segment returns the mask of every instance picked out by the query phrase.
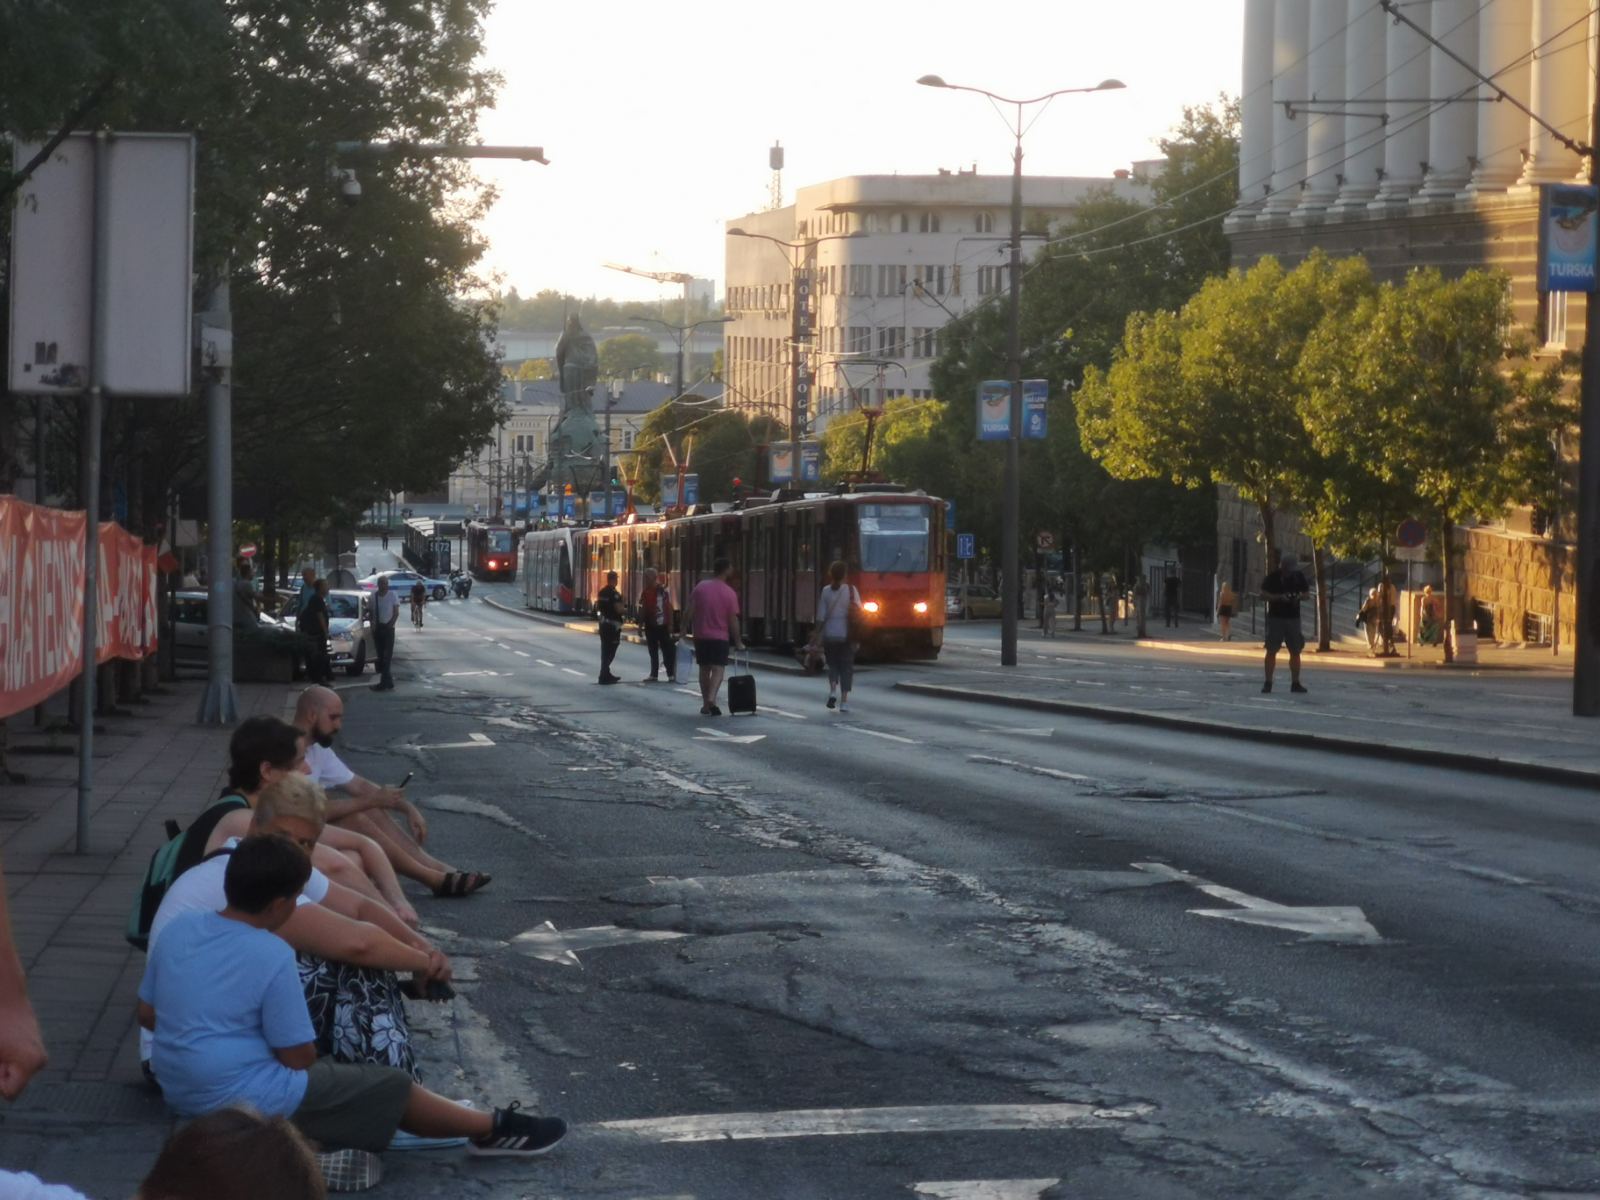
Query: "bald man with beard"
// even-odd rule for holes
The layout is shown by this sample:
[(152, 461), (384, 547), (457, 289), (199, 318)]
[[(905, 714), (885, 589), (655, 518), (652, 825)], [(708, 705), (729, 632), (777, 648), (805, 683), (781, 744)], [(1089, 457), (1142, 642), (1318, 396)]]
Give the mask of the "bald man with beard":
[[(338, 694), (328, 687), (313, 686), (303, 690), (297, 703), (293, 724), (306, 736), (306, 764), (314, 780), (328, 792), (327, 821), (369, 836), (379, 844), (397, 873), (426, 885), (437, 897), (463, 897), (486, 887), (492, 878), (486, 873), (458, 870), (422, 849), (428, 833), (425, 819), (399, 788), (385, 787), (355, 775), (331, 748), (342, 725), (343, 703)], [(404, 823), (381, 816), (383, 810), (400, 815)]]

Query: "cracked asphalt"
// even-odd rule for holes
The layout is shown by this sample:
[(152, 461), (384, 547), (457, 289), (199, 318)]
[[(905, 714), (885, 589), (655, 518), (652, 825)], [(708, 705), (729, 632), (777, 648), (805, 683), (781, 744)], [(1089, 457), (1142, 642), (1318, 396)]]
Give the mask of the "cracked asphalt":
[[(417, 903), (457, 960), (461, 994), (451, 1006), (411, 1005), (429, 1083), (484, 1103), (511, 1099), (568, 1117), (575, 1130), (556, 1155), (532, 1164), (465, 1160), (457, 1152), (386, 1154), (388, 1196), (745, 1197), (1552, 1197), (1597, 1193), (1598, 832), (1590, 796), (1561, 787), (951, 702), (892, 690), (900, 677), (937, 681), (940, 665), (863, 670), (848, 717), (826, 711), (817, 680), (758, 670), (763, 712), (755, 718), (700, 719), (696, 699), (664, 683), (598, 688), (595, 638), (471, 602), (430, 605), (424, 630), (401, 629), (396, 693), (346, 688), (345, 757), (362, 775), (394, 781), (409, 770), (441, 856), (496, 878), (475, 898)], [(1354, 943), (1320, 930), (1318, 914), (1356, 907), (1378, 936)], [(644, 650), (624, 644), (617, 669), (630, 682), (644, 674)], [(1292, 908), (1311, 933), (1263, 923)], [(1198, 885), (1134, 866), (1162, 863)]]

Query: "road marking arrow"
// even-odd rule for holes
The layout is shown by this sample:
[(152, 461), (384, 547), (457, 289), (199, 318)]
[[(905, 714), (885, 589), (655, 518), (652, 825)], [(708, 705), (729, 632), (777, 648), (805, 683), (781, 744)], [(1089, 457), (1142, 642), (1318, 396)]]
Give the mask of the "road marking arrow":
[(494, 746), (494, 744), (488, 736), (480, 733), (469, 733), (467, 741), (451, 743), (420, 745), (411, 748), (418, 750), (435, 750), (459, 748), (478, 748)]
[(720, 741), (728, 743), (745, 744), (751, 744), (764, 739), (768, 735), (762, 734), (740, 735), (729, 734), (711, 727), (703, 727), (695, 737), (695, 740)]
[(1304, 934), (1304, 940), (1323, 941), (1350, 944), (1379, 944), (1384, 939), (1368, 921), (1362, 909), (1352, 906), (1288, 906), (1250, 896), (1234, 889), (1211, 883), (1189, 873), (1162, 863), (1133, 863), (1133, 867), (1175, 882), (1185, 883), (1213, 897), (1240, 906), (1232, 909), (1190, 909), (1191, 914), (1280, 929)]
[(1153, 1110), (1146, 1104), (1113, 1109), (1074, 1103), (978, 1105), (794, 1110), (765, 1113), (722, 1113), (673, 1117), (618, 1120), (597, 1123), (599, 1128), (674, 1143), (875, 1134), (1055, 1129), (1135, 1121)]
[(1061, 1183), (1059, 1178), (1036, 1179), (934, 1181), (921, 1182), (911, 1185), (914, 1195), (925, 1200), (1038, 1200), (1043, 1194)]
[(681, 931), (628, 929), (615, 926), (600, 926), (562, 932), (547, 920), (540, 926), (515, 936), (510, 943), (513, 949), (530, 957), (565, 965), (582, 967), (575, 951), (598, 949), (635, 943), (677, 939), (689, 936)]

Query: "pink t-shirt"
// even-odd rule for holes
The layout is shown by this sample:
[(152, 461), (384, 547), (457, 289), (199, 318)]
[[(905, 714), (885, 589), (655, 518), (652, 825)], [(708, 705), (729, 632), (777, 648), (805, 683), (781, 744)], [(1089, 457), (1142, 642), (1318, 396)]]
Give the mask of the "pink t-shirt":
[(691, 597), (693, 608), (693, 635), (698, 640), (730, 641), (731, 621), (740, 614), (738, 594), (725, 582), (715, 577), (703, 581), (694, 588)]

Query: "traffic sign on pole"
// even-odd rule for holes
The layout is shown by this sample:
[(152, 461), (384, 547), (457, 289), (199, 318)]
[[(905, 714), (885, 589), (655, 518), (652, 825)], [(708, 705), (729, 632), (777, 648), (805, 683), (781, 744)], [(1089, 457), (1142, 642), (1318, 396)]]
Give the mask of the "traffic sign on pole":
[(956, 558), (961, 559), (971, 559), (975, 557), (975, 534), (969, 533), (958, 533), (956, 537)]

